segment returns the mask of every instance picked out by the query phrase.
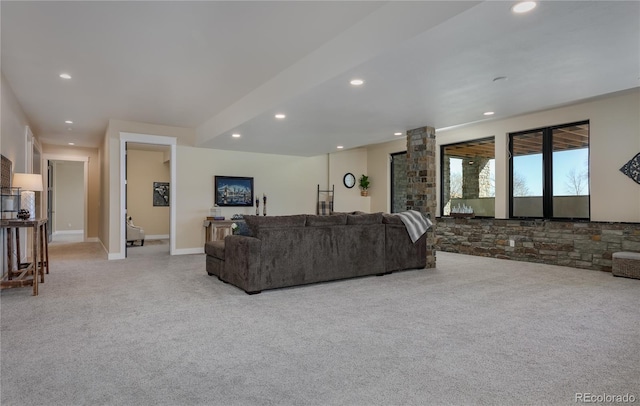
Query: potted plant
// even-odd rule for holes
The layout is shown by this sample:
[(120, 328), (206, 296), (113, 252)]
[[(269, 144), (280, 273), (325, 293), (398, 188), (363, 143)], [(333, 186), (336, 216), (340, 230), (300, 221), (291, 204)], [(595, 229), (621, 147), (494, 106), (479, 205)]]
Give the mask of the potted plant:
[(359, 187), (361, 190), (361, 196), (368, 196), (368, 189), (370, 185), (370, 183), (369, 179), (367, 175), (362, 174), (360, 178), (359, 179)]

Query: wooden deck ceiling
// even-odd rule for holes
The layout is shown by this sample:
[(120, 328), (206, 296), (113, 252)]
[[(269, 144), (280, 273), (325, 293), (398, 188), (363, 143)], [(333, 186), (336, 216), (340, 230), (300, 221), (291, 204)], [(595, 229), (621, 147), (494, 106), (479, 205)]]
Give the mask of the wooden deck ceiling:
[[(589, 146), (589, 137), (588, 124), (581, 124), (579, 125), (554, 129), (552, 134), (553, 140), (553, 151), (559, 151), (584, 148)], [(495, 158), (495, 143), (493, 138), (445, 146), (445, 155), (450, 157), (465, 158), (482, 157), (491, 159)], [(525, 134), (519, 135), (513, 145), (513, 151), (515, 156), (538, 154), (542, 153), (542, 131), (535, 131)]]

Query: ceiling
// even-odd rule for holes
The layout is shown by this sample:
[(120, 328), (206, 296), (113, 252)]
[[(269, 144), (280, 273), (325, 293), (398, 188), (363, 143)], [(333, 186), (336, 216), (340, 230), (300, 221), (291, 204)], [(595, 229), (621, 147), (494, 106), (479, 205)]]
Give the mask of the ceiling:
[[(0, 2), (1, 69), (35, 132), (43, 143), (99, 147), (110, 118), (197, 129), (196, 146), (230, 150), (310, 156), (336, 151), (338, 144), (346, 149), (395, 139), (395, 133), (427, 125), (440, 129), (538, 111), (640, 86), (640, 1), (543, 1), (530, 13), (517, 15), (509, 10), (515, 2), (499, 1), (472, 2), (456, 1), (339, 1), (250, 1), (40, 2)], [(366, 81), (357, 88), (348, 83), (355, 77)], [(64, 72), (73, 76), (69, 81), (57, 77)], [(276, 113), (286, 114), (286, 119), (273, 118)], [(492, 117), (482, 116), (485, 111), (495, 111)]]

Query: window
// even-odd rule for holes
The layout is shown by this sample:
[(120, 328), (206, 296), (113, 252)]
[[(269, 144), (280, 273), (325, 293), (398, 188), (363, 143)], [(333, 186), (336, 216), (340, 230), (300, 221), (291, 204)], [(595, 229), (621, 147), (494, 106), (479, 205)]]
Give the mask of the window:
[(589, 200), (589, 122), (586, 121), (509, 134), (510, 168), (510, 217), (556, 218), (590, 219)]
[(491, 137), (483, 139), (441, 146), (441, 215), (446, 216), (451, 214), (452, 208), (467, 206), (472, 208), (475, 216), (490, 217), (495, 217), (495, 139)]
[(399, 213), (407, 210), (407, 201), (406, 201), (408, 181), (407, 176), (407, 152), (403, 152), (391, 154), (391, 213)]

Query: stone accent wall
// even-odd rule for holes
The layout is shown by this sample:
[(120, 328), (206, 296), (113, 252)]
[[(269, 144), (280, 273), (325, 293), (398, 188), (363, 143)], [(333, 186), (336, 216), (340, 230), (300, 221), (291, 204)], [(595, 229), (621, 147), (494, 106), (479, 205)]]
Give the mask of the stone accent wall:
[(479, 219), (442, 218), (438, 218), (437, 236), (435, 245), (438, 250), (489, 257), (542, 263), (611, 272), (612, 254), (619, 251), (633, 251), (640, 252), (640, 223), (571, 222), (535, 220)]
[(427, 259), (426, 268), (434, 268), (436, 263), (435, 240), (436, 190), (436, 169), (435, 165), (436, 149), (435, 127), (423, 127), (407, 131), (407, 210), (415, 210), (424, 214), (434, 222), (434, 226), (427, 231)]

